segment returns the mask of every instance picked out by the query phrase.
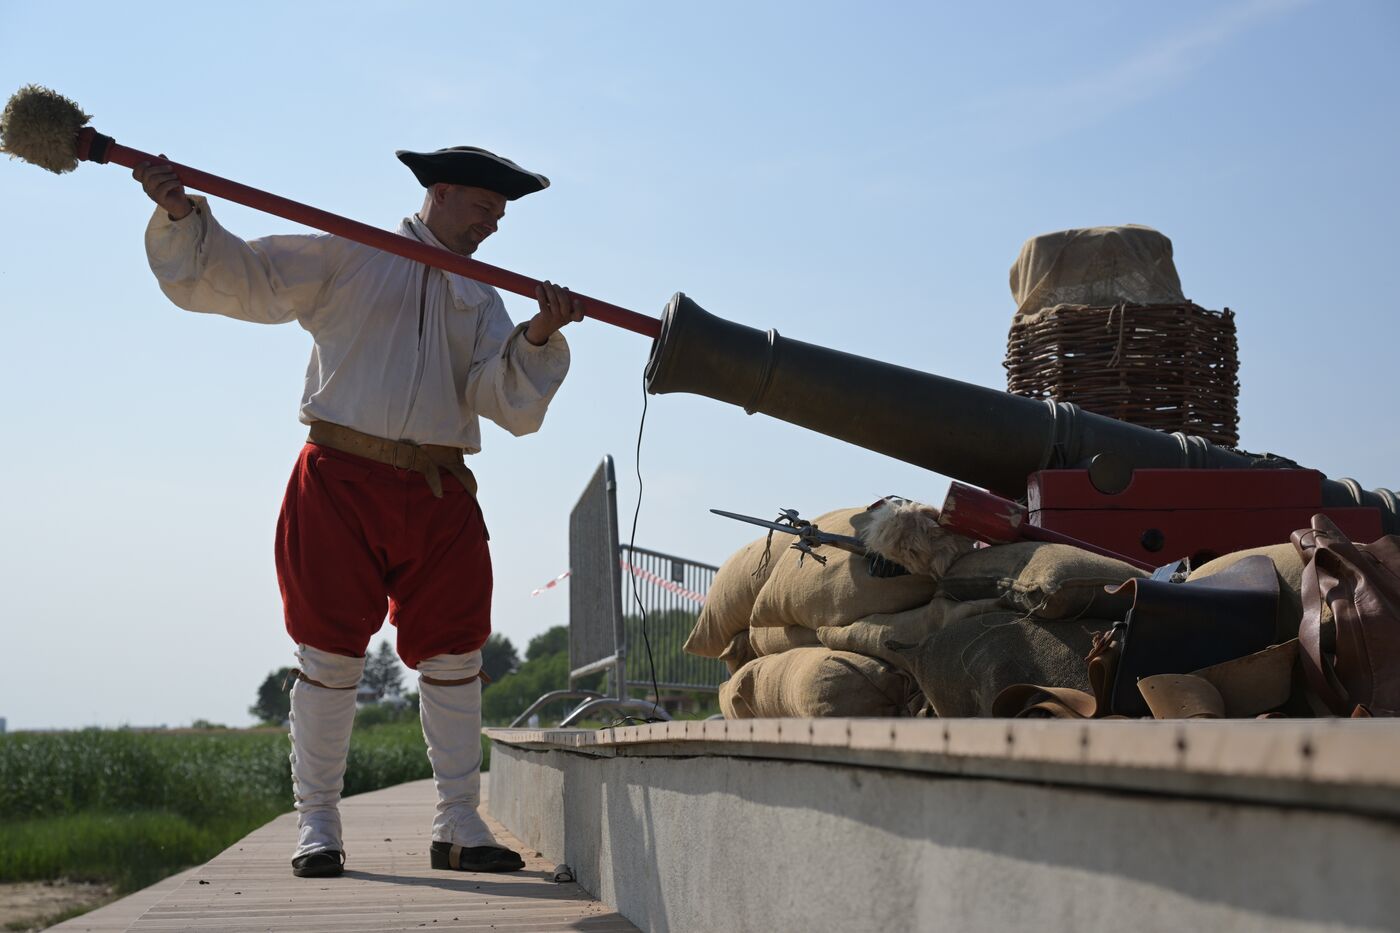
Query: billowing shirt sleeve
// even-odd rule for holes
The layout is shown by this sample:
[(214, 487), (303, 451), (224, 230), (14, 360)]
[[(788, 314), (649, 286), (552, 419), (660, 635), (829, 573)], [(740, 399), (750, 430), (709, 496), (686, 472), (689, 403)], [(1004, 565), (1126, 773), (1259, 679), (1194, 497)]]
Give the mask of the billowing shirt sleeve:
[(490, 307), (482, 317), (474, 356), (466, 383), (466, 401), (470, 408), (517, 436), (535, 432), (541, 427), (549, 403), (561, 384), (569, 368), (570, 356), (568, 344), (560, 331), (552, 334), (545, 345), (536, 347), (524, 337), (526, 324), (512, 325), (499, 295), (495, 295)]
[(174, 304), (186, 310), (217, 314), (255, 323), (278, 324), (299, 318), (305, 327), (328, 277), (334, 238), (329, 236), (285, 235), (245, 241), (225, 230), (214, 218), (204, 197), (191, 197), (197, 208), (181, 220), (172, 220), (163, 208), (157, 208), (146, 229), (145, 240), (148, 260), (163, 292)]

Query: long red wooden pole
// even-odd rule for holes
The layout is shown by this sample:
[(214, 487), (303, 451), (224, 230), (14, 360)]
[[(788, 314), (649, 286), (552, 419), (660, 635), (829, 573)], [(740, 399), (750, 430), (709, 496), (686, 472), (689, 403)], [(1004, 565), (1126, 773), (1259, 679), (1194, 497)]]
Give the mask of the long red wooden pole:
[[(533, 299), (540, 281), (396, 234), (177, 163), (170, 162), (181, 182), (189, 187), (451, 272)], [(79, 132), (77, 154), (80, 159), (100, 163), (111, 162), (133, 169), (142, 162), (165, 162), (157, 156), (124, 146), (89, 127)], [(656, 339), (660, 333), (660, 320), (582, 294), (572, 293), (582, 303), (586, 316)]]

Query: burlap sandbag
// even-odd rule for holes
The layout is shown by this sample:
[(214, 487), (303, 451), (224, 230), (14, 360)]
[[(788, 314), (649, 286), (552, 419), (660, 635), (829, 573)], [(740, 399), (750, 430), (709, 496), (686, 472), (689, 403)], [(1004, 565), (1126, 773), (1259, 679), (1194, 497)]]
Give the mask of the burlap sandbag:
[[(1208, 577), (1228, 569), (1246, 557), (1263, 554), (1272, 560), (1278, 573), (1280, 586), (1278, 610), (1276, 621), (1276, 643), (1282, 643), (1297, 637), (1302, 613), (1301, 594), (1301, 578), (1304, 565), (1291, 542), (1282, 544), (1260, 547), (1229, 553), (1206, 563), (1191, 572), (1188, 579), (1192, 581)], [(1324, 601), (1324, 618), (1330, 621), (1330, 609)]]
[(771, 570), (771, 563), (763, 561), (766, 537), (748, 543), (729, 557), (717, 572), (695, 625), (683, 648), (687, 653), (710, 658), (723, 658), (736, 635), (747, 629), (755, 601)]
[(719, 696), (722, 711), (726, 719), (801, 717), (885, 717), (910, 715), (911, 707), (917, 705), (918, 691), (909, 675), (880, 660), (848, 652), (834, 652), (821, 647), (798, 648), (750, 662), (721, 686)]
[(913, 665), (909, 649), (920, 644), (938, 628), (942, 626), (947, 618), (966, 604), (944, 599), (933, 599), (929, 603), (898, 613), (873, 615), (844, 626), (823, 627), (815, 633), (821, 644), (832, 650), (854, 652), (881, 659), (912, 673)]
[(750, 640), (750, 629), (746, 628), (735, 635), (719, 658), (727, 665), (730, 675), (735, 673), (746, 664), (758, 656)]
[(1137, 224), (1066, 230), (1028, 238), (1010, 272), (1010, 287), (1018, 306), (1017, 315), (1025, 315), (1061, 305), (1102, 307), (1120, 304), (1181, 304), (1185, 299), (1173, 261), (1171, 241), (1157, 230)]
[(1006, 687), (1020, 682), (1088, 690), (1086, 660), (1094, 634), (1112, 628), (1110, 620), (1047, 621), (1003, 609), (997, 599), (961, 602), (939, 599), (916, 611), (861, 620), (847, 626), (820, 630), (824, 645), (869, 653), (911, 673), (935, 712), (942, 717), (989, 716), (996, 696)]
[[(750, 621), (754, 628), (797, 625), (815, 630), (823, 626), (842, 625), (871, 614), (897, 612), (926, 603), (934, 594), (937, 582), (931, 577), (913, 574), (884, 578), (872, 577), (868, 572), (866, 558), (829, 546), (821, 548), (819, 553), (828, 559), (825, 565), (807, 556), (799, 563), (800, 553), (786, 546), (778, 539), (786, 536), (775, 534), (772, 558), (773, 568), (754, 605)], [(825, 514), (814, 520), (821, 530), (844, 535), (857, 535), (859, 522), (853, 524), (852, 519), (864, 513), (865, 509), (844, 509)]]
[(954, 563), (939, 582), (938, 596), (957, 601), (975, 601), (996, 598), (1004, 609), (1032, 615), (1041, 620), (1059, 621), (1085, 617), (1122, 620), (1132, 605), (1133, 593), (1108, 594), (1104, 587), (1149, 575), (1129, 564), (1069, 545), (1037, 542), (1018, 542), (974, 550)]
[(1114, 622), (1107, 620), (1044, 621), (1013, 613), (976, 611), (965, 606), (916, 649), (912, 673), (939, 716), (989, 716), (997, 694), (1015, 682), (1088, 690), (1086, 658), (1092, 646), (1093, 634), (1110, 630)]
[(747, 630), (754, 655), (758, 657), (775, 655), (797, 648), (818, 646), (820, 642), (816, 631), (803, 626), (782, 626), (780, 627), (760, 627)]

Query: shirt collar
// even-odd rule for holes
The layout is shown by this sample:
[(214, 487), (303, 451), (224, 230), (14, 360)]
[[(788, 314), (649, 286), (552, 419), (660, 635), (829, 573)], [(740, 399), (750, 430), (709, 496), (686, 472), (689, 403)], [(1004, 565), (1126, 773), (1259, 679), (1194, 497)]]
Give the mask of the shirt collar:
[(448, 249), (435, 236), (423, 221), (418, 213), (404, 219), (399, 230), (400, 234), (412, 237), (432, 246), (443, 249)]
[[(489, 301), (488, 288), (474, 280), (458, 274), (439, 270), (443, 273), (452, 292), (459, 302), (474, 307), (484, 307), (483, 303)], [(438, 240), (424, 222), (418, 213), (403, 219), (398, 233), (416, 239), (428, 245), (447, 250), (448, 248)]]

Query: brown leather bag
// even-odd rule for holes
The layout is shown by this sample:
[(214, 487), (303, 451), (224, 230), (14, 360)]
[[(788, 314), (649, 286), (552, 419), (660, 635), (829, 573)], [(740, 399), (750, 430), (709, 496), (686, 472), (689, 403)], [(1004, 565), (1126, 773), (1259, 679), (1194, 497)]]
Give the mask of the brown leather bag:
[[(1363, 715), (1400, 715), (1400, 535), (1385, 536), (1368, 545), (1355, 545), (1324, 514), (1313, 515), (1311, 528), (1294, 532), (1291, 539), (1305, 565), (1302, 577), (1303, 615), (1299, 633), (1302, 664), (1311, 691), (1337, 716), (1351, 716), (1360, 708)], [(1324, 644), (1323, 602), (1329, 607), (1336, 627), (1334, 644)]]

